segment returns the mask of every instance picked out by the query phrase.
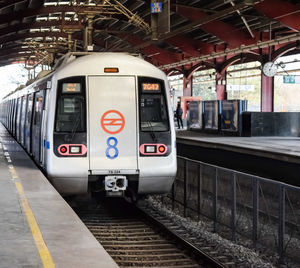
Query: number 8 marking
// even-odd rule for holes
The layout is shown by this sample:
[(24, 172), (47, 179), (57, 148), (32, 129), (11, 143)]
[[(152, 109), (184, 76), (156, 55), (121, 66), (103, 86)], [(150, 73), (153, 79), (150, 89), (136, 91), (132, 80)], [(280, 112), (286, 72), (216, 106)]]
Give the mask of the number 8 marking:
[[(118, 157), (119, 152), (116, 146), (117, 146), (118, 142), (118, 140), (114, 137), (109, 137), (107, 140), (108, 149), (107, 147), (106, 152), (106, 157), (110, 159), (114, 159)], [(114, 155), (110, 155), (110, 150), (114, 150)], [(111, 142), (111, 141), (113, 141), (112, 145)]]

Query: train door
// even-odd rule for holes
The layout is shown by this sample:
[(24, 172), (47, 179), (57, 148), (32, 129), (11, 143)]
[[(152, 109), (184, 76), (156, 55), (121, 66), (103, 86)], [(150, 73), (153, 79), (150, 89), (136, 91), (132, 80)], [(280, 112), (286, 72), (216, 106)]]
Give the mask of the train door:
[(25, 145), (24, 141), (25, 141), (24, 137), (25, 121), (26, 112), (27, 104), (27, 95), (25, 95), (23, 96), (22, 107), (20, 121), (20, 141), (23, 146)]
[(89, 168), (92, 174), (131, 174), (137, 172), (137, 131), (136, 91), (135, 78), (132, 76), (90, 76), (88, 79), (88, 104), (89, 140), (88, 144), (89, 160)]
[(12, 110), (13, 104), (13, 100), (9, 100), (9, 117), (8, 128), (11, 133), (12, 130), (12, 126), (11, 128), (12, 124), (12, 114), (13, 108)]
[(32, 93), (28, 95), (28, 97), (26, 114), (25, 123), (25, 147), (26, 147), (28, 152), (31, 153), (32, 153), (31, 143), (32, 127), (32, 123), (33, 105), (34, 93)]
[(17, 108), (18, 99), (14, 99), (14, 103), (13, 116), (13, 136), (16, 137), (16, 124), (17, 116), (18, 106)]
[(8, 102), (9, 101), (5, 101), (2, 106), (4, 111), (4, 115), (3, 116), (2, 121), (5, 126), (7, 126), (7, 116), (8, 108), (7, 110)]
[(5, 119), (6, 123), (6, 126), (9, 130), (9, 118), (10, 112), (9, 114), (10, 110), (9, 112), (10, 108), (10, 100), (6, 101), (6, 107), (7, 105), (6, 110), (6, 114), (5, 112), (6, 116), (6, 121)]
[(3, 121), (6, 127), (7, 127), (8, 122), (7, 117), (8, 119), (8, 107), (9, 101), (5, 101), (3, 105), (4, 109), (4, 116)]
[(14, 109), (14, 100), (11, 100), (11, 104), (10, 115), (10, 131), (12, 134), (13, 130), (13, 123)]
[(22, 97), (19, 97), (17, 103), (17, 113), (16, 128), (16, 138), (19, 142), (20, 140), (20, 119), (21, 115), (22, 103)]
[(15, 129), (15, 119), (16, 107), (15, 103), (16, 101), (17, 100), (13, 99), (12, 115), (12, 127), (11, 125), (12, 129), (12, 134), (14, 137)]
[(41, 135), (41, 139), (40, 156), (40, 161), (42, 166), (46, 165), (45, 164), (45, 156), (46, 152), (45, 148), (46, 136), (46, 126), (47, 116), (48, 104), (49, 92), (48, 90), (44, 90), (44, 101), (42, 114), (42, 118)]
[(41, 139), (42, 119), (43, 113), (44, 93), (44, 91), (38, 91), (40, 92), (36, 92), (34, 100), (33, 123), (32, 121), (32, 141), (31, 139), (32, 147), (32, 153), (34, 157), (37, 162), (40, 162), (41, 158), (41, 147), (42, 143)]

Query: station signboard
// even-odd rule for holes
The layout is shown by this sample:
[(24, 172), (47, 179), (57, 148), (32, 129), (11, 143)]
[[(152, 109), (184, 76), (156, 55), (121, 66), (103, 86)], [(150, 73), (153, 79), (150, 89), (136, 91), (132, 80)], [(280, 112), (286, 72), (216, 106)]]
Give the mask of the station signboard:
[(152, 2), (151, 5), (151, 13), (153, 14), (157, 13), (161, 13), (162, 11), (162, 2)]
[(283, 78), (283, 83), (288, 84), (300, 84), (300, 76), (294, 75), (284, 75)]

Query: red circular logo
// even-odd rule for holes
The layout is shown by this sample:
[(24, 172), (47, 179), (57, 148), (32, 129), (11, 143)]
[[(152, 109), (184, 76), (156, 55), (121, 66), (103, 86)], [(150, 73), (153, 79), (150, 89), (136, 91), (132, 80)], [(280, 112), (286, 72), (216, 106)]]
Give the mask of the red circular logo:
[(102, 115), (101, 120), (101, 125), (104, 131), (110, 134), (116, 134), (120, 133), (123, 129), (125, 125), (125, 119), (124, 117), (119, 111), (115, 110), (109, 110)]

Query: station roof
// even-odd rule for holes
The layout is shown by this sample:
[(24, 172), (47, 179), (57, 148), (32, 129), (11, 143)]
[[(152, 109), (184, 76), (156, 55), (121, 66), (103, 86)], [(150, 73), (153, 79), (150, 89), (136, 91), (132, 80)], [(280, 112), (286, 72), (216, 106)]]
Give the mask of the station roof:
[[(140, 53), (149, 61), (163, 69), (175, 68), (194, 64), (201, 61), (210, 61), (241, 53), (260, 53), (264, 49), (277, 45), (284, 45), (290, 42), (300, 42), (300, 0), (184, 0), (180, 1), (170, 0), (170, 12), (162, 15), (152, 15), (152, 17), (159, 16), (157, 31), (151, 28), (151, 1), (133, 0), (98, 0), (90, 1), (74, 0), (70, 1), (62, 0), (0, 0), (0, 66), (18, 62), (33, 64), (40, 62), (50, 63), (70, 50), (83, 51), (85, 42), (88, 37), (84, 32), (92, 34), (93, 51), (121, 51), (133, 53)], [(159, 0), (164, 3), (163, 8), (167, 7), (167, 0)], [(168, 22), (171, 28), (168, 32)], [(295, 48), (300, 49), (300, 44)]]

